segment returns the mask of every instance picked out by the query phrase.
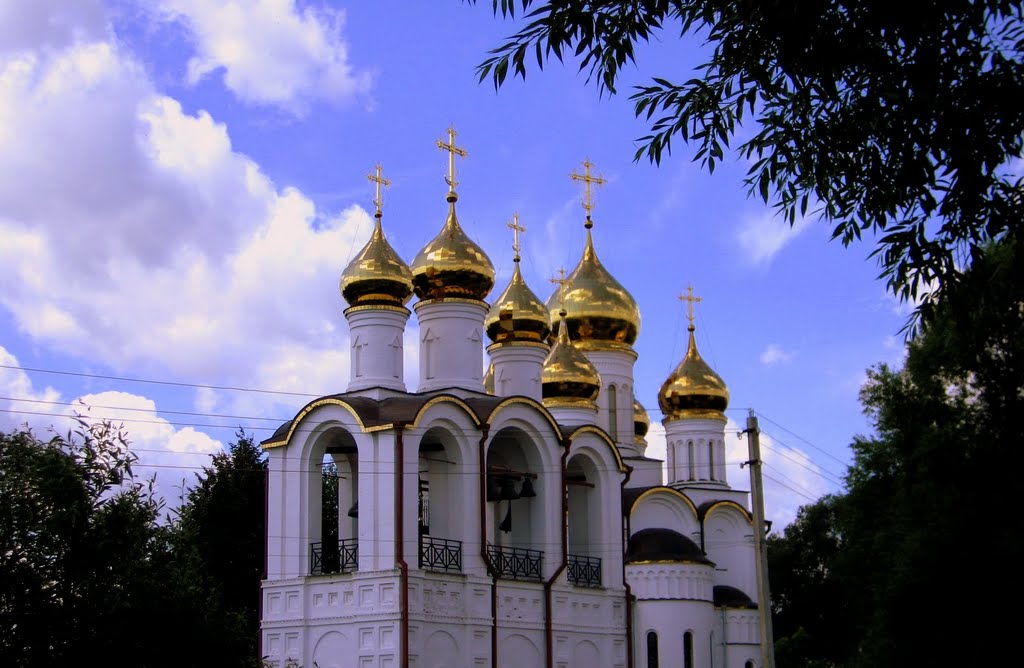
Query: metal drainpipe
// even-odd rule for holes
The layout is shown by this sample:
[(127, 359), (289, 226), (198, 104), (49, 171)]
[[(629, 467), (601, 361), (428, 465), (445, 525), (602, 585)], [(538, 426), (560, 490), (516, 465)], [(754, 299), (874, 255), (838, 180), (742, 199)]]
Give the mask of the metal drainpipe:
[[(627, 647), (627, 668), (634, 668), (634, 648), (632, 606), (633, 597), (630, 586), (626, 578), (626, 571), (625, 558), (627, 537), (630, 529), (629, 514), (624, 512), (622, 522), (622, 572), (625, 595), (625, 604)], [(620, 500), (623, 495), (634, 468), (627, 466), (625, 476), (621, 483)]]
[(561, 497), (561, 561), (558, 567), (549, 579), (544, 583), (545, 603), (545, 622), (546, 662), (547, 668), (554, 668), (553, 651), (552, 589), (553, 583), (567, 567), (567, 489), (566, 466), (571, 440), (563, 439), (561, 443), (563, 450), (561, 457), (561, 483), (560, 487)]
[(409, 631), (408, 588), (409, 584), (408, 571), (408, 565), (404, 558), (404, 422), (396, 422), (396, 459), (395, 526), (397, 537), (395, 546), (396, 552), (396, 561), (400, 570), (400, 636), (402, 645), (400, 664), (401, 668), (409, 668)]
[(489, 433), (489, 423), (481, 426), (482, 434), (478, 445), (480, 477), (480, 506), (480, 551), (487, 573), (492, 577), (491, 592), (491, 610), (492, 622), (491, 645), (491, 662), (492, 668), (497, 668), (498, 643), (497, 634), (497, 598), (496, 594), (498, 575), (487, 553), (486, 528), (486, 506), (487, 472), (485, 450), (485, 446)]

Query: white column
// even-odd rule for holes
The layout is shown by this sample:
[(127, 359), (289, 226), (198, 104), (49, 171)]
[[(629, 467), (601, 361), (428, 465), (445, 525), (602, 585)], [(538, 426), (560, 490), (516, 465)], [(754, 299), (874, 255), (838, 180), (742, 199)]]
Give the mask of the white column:
[(494, 387), (496, 396), (506, 397), (511, 396), (525, 396), (538, 401), (542, 399), (541, 377), (544, 361), (549, 351), (547, 344), (523, 341), (519, 342), (497, 343), (491, 345), (486, 349), (494, 365)]
[[(670, 484), (682, 484), (690, 481), (689, 468), (688, 442), (693, 440), (696, 478), (701, 484), (714, 483), (728, 486), (725, 474), (725, 459), (724, 434), (726, 422), (724, 418), (699, 417), (663, 421), (666, 431), (666, 439), (668, 443), (678, 442), (678, 450), (675, 457), (670, 457), (668, 475)], [(708, 458), (707, 453), (709, 440), (714, 444), (714, 470), (713, 474), (708, 471)]]
[(351, 349), (350, 380), (347, 390), (352, 392), (376, 386), (405, 392), (403, 364), (404, 331), (410, 312), (407, 308), (395, 306), (369, 305), (347, 308), (344, 313), (350, 327)]
[[(602, 383), (601, 392), (597, 400), (599, 411), (597, 424), (606, 430), (616, 443), (624, 456), (640, 456), (640, 452), (635, 443), (633, 421), (633, 401), (634, 365), (637, 359), (637, 353), (629, 348), (609, 350), (581, 350), (595, 367), (600, 375)], [(614, 386), (615, 419), (613, 424), (610, 413), (612, 402), (612, 386)]]
[(481, 301), (458, 299), (440, 299), (417, 302), (414, 307), (419, 321), (420, 331), (420, 392), (456, 387), (483, 393), (482, 373), (483, 361), (483, 322), (488, 310), (487, 304)]

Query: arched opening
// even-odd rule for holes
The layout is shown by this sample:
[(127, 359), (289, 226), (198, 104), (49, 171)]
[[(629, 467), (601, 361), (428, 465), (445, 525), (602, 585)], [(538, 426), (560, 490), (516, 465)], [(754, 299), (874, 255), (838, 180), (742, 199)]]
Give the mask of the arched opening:
[(715, 468), (715, 455), (714, 457), (715, 446), (714, 441), (709, 439), (707, 446), (708, 456), (708, 477), (711, 481), (716, 479)]
[(693, 655), (693, 634), (690, 630), (684, 633), (683, 640), (683, 668), (693, 668), (694, 664)]
[(659, 664), (659, 660), (658, 637), (656, 631), (649, 631), (646, 636), (647, 654), (647, 668), (658, 668)]
[(688, 458), (688, 474), (691, 481), (696, 479), (695, 466), (695, 450), (693, 440), (687, 442)]
[(460, 451), (452, 434), (443, 427), (431, 427), (420, 440), (416, 505), (416, 516), (418, 520), (419, 546), (419, 564), (421, 569), (461, 572), (463, 568), (463, 546), (466, 511), (464, 505), (466, 476), (458, 474), (461, 463)]
[(755, 668), (753, 661), (749, 660), (745, 662), (744, 667), (745, 668)]
[(516, 427), (506, 427), (497, 433), (492, 440), (486, 455), (487, 477), (486, 501), (489, 507), (488, 536), (488, 556), (500, 576), (540, 580), (542, 576), (543, 551), (535, 549), (544, 543), (543, 482), (541, 459), (534, 444), (526, 433)]
[(570, 583), (580, 586), (600, 586), (602, 564), (599, 555), (603, 541), (601, 515), (601, 492), (597, 468), (588, 456), (577, 454), (568, 461), (566, 472), (568, 507), (568, 549), (567, 576)]
[(358, 567), (358, 470), (356, 444), (351, 435), (342, 429), (333, 428), (321, 435), (312, 454), (309, 482), (309, 506), (308, 510), (310, 550), (309, 573), (315, 575), (353, 572)]

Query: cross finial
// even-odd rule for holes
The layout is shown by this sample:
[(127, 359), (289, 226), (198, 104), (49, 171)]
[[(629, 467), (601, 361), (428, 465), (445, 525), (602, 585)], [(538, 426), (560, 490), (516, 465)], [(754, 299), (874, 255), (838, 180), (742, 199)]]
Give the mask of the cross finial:
[(519, 225), (519, 218), (518, 213), (514, 213), (512, 221), (507, 223), (507, 227), (513, 231), (514, 237), (513, 247), (514, 253), (514, 262), (520, 262), (520, 248), (519, 237), (520, 233), (524, 233), (527, 229), (523, 226)]
[(564, 311), (564, 290), (565, 286), (568, 282), (565, 269), (563, 267), (558, 269), (558, 276), (549, 278), (549, 281), (554, 284), (558, 284), (560, 308)]
[(375, 217), (380, 218), (382, 215), (382, 186), (386, 187), (391, 185), (391, 181), (382, 176), (382, 166), (378, 162), (375, 167), (375, 173), (367, 175), (368, 180), (375, 183), (375, 196), (374, 200), (375, 210)]
[(575, 181), (582, 181), (584, 184), (584, 196), (581, 203), (586, 212), (587, 220), (587, 227), (589, 228), (591, 224), (590, 219), (592, 211), (594, 207), (593, 200), (592, 185), (602, 186), (607, 180), (597, 175), (592, 175), (591, 172), (593, 165), (588, 158), (583, 161), (584, 174), (579, 174), (573, 171), (569, 176)]
[(441, 149), (449, 152), (449, 161), (448, 174), (445, 178), (446, 182), (449, 186), (449, 195), (455, 194), (455, 188), (458, 184), (455, 178), (455, 156), (466, 158), (467, 152), (463, 149), (456, 146), (455, 142), (456, 132), (453, 126), (450, 126), (447, 131), (448, 135), (448, 141), (447, 143), (442, 140), (437, 140), (437, 146)]
[(693, 294), (693, 290), (692, 285), (688, 285), (686, 295), (679, 295), (678, 300), (688, 302), (688, 310), (687, 317), (689, 321), (689, 329), (694, 329), (694, 323), (695, 319), (694, 312), (694, 303), (698, 303), (702, 302), (703, 297), (695, 297)]

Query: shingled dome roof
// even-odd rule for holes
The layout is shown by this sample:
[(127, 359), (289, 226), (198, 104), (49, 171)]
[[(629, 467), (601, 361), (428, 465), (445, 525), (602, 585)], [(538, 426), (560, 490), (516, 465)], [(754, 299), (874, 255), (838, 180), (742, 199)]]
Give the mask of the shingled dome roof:
[(756, 609), (757, 605), (753, 602), (749, 596), (739, 589), (728, 585), (715, 585), (713, 588), (713, 596), (714, 606), (719, 607)]
[(674, 562), (697, 563), (713, 565), (700, 548), (692, 540), (673, 530), (661, 528), (652, 528), (638, 531), (629, 538), (625, 559), (626, 564), (656, 561), (665, 562)]

